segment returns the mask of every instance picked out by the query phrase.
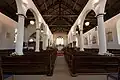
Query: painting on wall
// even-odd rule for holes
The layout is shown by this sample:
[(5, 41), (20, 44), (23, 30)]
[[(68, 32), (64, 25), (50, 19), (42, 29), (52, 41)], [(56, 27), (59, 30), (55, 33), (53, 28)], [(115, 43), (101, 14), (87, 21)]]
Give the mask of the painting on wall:
[(107, 36), (107, 42), (113, 42), (113, 38), (112, 31), (109, 31), (106, 36)]
[(89, 34), (89, 44), (93, 43), (90, 41), (92, 41), (91, 37), (92, 38), (91, 34)]
[(98, 37), (94, 36), (92, 38), (92, 44), (96, 44), (97, 42), (97, 38)]
[(88, 38), (86, 36), (84, 39), (84, 45), (88, 45)]
[(8, 31), (6, 34), (6, 38), (10, 38), (10, 33)]

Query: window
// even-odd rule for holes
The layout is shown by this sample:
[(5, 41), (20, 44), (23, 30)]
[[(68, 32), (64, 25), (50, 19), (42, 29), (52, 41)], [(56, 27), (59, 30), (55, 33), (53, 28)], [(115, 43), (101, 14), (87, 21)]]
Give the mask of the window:
[(92, 38), (92, 44), (96, 44), (97, 42), (97, 38), (98, 37), (94, 36)]
[(14, 43), (16, 43), (17, 37), (17, 29), (15, 29), (14, 39)]
[(58, 37), (56, 40), (56, 45), (64, 45), (64, 41), (63, 37)]
[(113, 38), (112, 33), (111, 31), (107, 33), (107, 41), (109, 42), (113, 42)]
[(84, 39), (84, 45), (88, 45), (88, 38), (86, 36)]

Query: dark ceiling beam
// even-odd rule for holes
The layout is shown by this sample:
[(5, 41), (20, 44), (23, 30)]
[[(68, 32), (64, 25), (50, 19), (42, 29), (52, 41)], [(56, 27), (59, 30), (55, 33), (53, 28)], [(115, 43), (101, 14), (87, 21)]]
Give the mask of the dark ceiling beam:
[(73, 7), (64, 1), (62, 0), (61, 4), (65, 5), (67, 8), (72, 10), (75, 14), (79, 14), (80, 12), (75, 9), (73, 9)]
[(69, 23), (71, 25), (73, 25), (74, 22), (73, 22), (67, 18), (66, 17), (62, 17), (62, 19), (63, 19)]
[(49, 25), (49, 27), (58, 27), (56, 26), (61, 27), (72, 27), (72, 25)]
[[(56, 5), (51, 5), (52, 7), (49, 6), (49, 9), (48, 10), (44, 10), (40, 12), (43, 14), (50, 12), (49, 13), (50, 14), (54, 13), (58, 8), (59, 10), (59, 7), (58, 7), (54, 9), (53, 8), (59, 4), (59, 2), (55, 2), (54, 4)], [(80, 14), (76, 12), (72, 9), (67, 7), (68, 8), (64, 8), (62, 5), (61, 8), (61, 9), (65, 9), (63, 10), (69, 13), (71, 13), (72, 11), (72, 13), (76, 14)], [(50, 11), (50, 9), (53, 9), (53, 10)], [(65, 7), (67, 6), (63, 4)], [(67, 10), (71, 10), (71, 12), (70, 11)]]
[(52, 9), (50, 8), (54, 8), (55, 5), (59, 4), (58, 0), (57, 2), (56, 0), (53, 4), (49, 5), (47, 10), (45, 9), (41, 11), (41, 14), (44, 14), (46, 11)]
[(75, 1), (77, 5), (81, 7), (79, 8), (83, 8), (84, 6), (79, 3), (78, 4), (78, 0), (77, 3), (75, 0), (71, 0), (75, 3)]
[[(17, 13), (16, 12), (16, 10), (10, 5), (12, 4), (10, 4), (5, 0), (4, 1), (8, 6), (9, 7), (13, 10), (13, 12)], [(16, 8), (18, 7), (16, 6), (15, 6)]]
[(74, 10), (76, 6), (76, 2), (77, 4), (78, 0), (76, 0), (74, 4), (73, 8)]
[(50, 25), (51, 25), (57, 21), (59, 17), (55, 17), (57, 18), (53, 18), (50, 22), (47, 23)]
[[(57, 7), (51, 10), (48, 10), (44, 13), (49, 13), (50, 14), (54, 13), (58, 8), (59, 10), (59, 7)], [(57, 6), (57, 5), (56, 4), (56, 6)], [(54, 5), (54, 7), (55, 7), (55, 6)]]
[(48, 0), (43, 0), (46, 2), (41, 3), (41, 4), (40, 6), (38, 0), (33, 0), (33, 1), (38, 9), (39, 10), (43, 4), (44, 6), (47, 1), (48, 3)]
[(53, 17), (48, 20), (47, 19), (48, 24), (50, 24), (55, 20), (59, 18), (60, 17), (56, 16), (54, 17)]
[(59, 0), (59, 18), (61, 15), (61, 0)]
[(44, 4), (47, 11), (47, 5), (45, 0), (44, 0)]
[[(75, 14), (71, 15), (72, 14), (69, 15), (61, 14), (62, 17), (78, 17), (78, 15), (73, 15)], [(56, 16), (60, 16), (58, 15), (41, 15), (44, 17), (49, 17), (54, 16), (52, 17)]]

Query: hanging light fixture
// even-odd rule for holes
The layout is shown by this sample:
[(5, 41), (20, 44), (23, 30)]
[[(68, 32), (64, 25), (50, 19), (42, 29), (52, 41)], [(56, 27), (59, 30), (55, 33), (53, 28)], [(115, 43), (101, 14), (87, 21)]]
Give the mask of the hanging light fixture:
[(33, 42), (35, 40), (31, 39), (30, 38), (29, 42)]
[(90, 22), (85, 22), (85, 26), (89, 26), (90, 24)]
[(32, 25), (36, 24), (35, 23), (35, 21), (31, 20), (30, 23)]

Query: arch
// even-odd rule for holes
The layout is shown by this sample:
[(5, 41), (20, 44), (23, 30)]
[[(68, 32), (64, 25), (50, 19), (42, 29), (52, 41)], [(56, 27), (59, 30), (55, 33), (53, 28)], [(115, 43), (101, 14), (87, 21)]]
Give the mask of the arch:
[(26, 12), (30, 10), (33, 14), (35, 18), (36, 28), (39, 27), (39, 19), (36, 12), (31, 8), (27, 9), (27, 11), (25, 12), (26, 14), (28, 13)]
[(83, 22), (83, 33), (86, 32), (91, 29), (97, 26), (97, 18), (95, 17), (96, 15), (96, 13), (92, 10), (88, 12)]
[(90, 9), (86, 10), (86, 11), (81, 20), (83, 20), (79, 23), (81, 24), (79, 28), (79, 29), (83, 29), (84, 22), (87, 15), (92, 11), (95, 13), (96, 16), (96, 13), (93, 9)]

